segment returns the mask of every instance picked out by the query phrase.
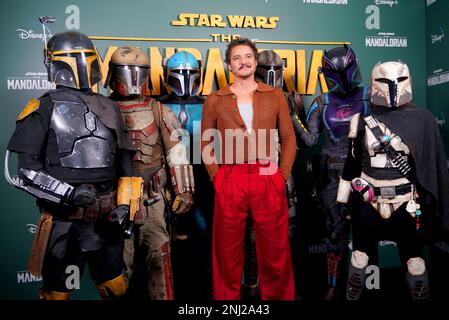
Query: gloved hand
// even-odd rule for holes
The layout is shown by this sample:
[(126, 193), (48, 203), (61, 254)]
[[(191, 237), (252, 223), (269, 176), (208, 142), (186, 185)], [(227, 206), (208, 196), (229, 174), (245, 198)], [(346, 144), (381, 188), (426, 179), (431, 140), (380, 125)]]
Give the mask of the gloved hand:
[(108, 221), (114, 223), (118, 224), (124, 231), (128, 229), (129, 225), (129, 215), (130, 207), (127, 205), (119, 205), (119, 206), (110, 211), (108, 215)]
[(295, 91), (296, 92), (292, 93), (295, 104), (295, 111), (299, 116), (299, 114), (304, 107), (304, 104), (300, 94), (299, 93)]
[(186, 213), (192, 208), (193, 204), (193, 197), (191, 193), (190, 192), (187, 192), (176, 195), (175, 199), (172, 205), (172, 211), (176, 214), (182, 214)]
[(88, 207), (94, 204), (95, 204), (97, 197), (95, 191), (95, 189), (90, 185), (83, 184), (75, 188), (69, 196), (68, 203), (72, 203), (76, 206), (84, 207)]

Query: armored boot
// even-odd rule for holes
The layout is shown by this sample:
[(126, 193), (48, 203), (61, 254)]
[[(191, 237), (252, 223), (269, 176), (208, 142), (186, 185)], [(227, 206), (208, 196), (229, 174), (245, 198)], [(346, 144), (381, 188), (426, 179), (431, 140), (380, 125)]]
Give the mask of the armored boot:
[(357, 250), (352, 253), (351, 262), (349, 269), (348, 281), (347, 285), (346, 298), (348, 300), (359, 300), (362, 292), (365, 285), (366, 275), (366, 269), (368, 265), (368, 256), (363, 252)]
[(429, 300), (429, 285), (428, 274), (426, 269), (424, 260), (418, 257), (409, 259), (407, 263), (408, 272), (406, 274), (406, 278), (409, 289), (411, 295), (413, 300)]
[(40, 300), (69, 300), (71, 295), (72, 291), (64, 292), (48, 291), (43, 288), (42, 287), (39, 291), (39, 296)]
[(97, 285), (96, 287), (102, 299), (105, 300), (117, 298), (124, 296), (127, 290), (127, 282), (126, 278), (124, 274), (120, 274), (119, 276), (115, 278), (102, 283)]

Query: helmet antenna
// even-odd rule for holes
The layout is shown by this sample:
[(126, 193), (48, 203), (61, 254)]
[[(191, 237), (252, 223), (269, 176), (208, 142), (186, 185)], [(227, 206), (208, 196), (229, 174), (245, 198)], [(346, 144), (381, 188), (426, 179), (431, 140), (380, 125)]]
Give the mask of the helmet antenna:
[(44, 63), (46, 64), (48, 63), (47, 58), (46, 49), (47, 51), (47, 39), (45, 23), (46, 24), (52, 23), (56, 21), (56, 17), (50, 16), (42, 16), (38, 18), (40, 19), (39, 20), (42, 25), (43, 30), (44, 46)]

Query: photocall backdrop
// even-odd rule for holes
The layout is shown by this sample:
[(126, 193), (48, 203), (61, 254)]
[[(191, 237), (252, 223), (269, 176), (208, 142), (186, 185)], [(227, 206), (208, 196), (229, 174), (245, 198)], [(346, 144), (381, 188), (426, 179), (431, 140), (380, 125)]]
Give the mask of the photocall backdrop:
[[(138, 46), (147, 51), (151, 62), (151, 95), (164, 95), (161, 60), (180, 50), (188, 50), (202, 61), (203, 73), (201, 95), (206, 95), (232, 81), (223, 62), (227, 42), (236, 35), (255, 39), (258, 49), (275, 49), (286, 61), (285, 82), (287, 91), (295, 90), (302, 94), (307, 110), (313, 98), (327, 90), (317, 71), (324, 50), (347, 43), (352, 46), (358, 57), (365, 85), (369, 85), (371, 69), (377, 62), (400, 59), (408, 64), (413, 77), (414, 102), (419, 106), (430, 108), (441, 123), (447, 147), (448, 140), (447, 125), (449, 99), (448, 90), (449, 66), (444, 53), (448, 53), (448, 42), (444, 33), (449, 29), (447, 17), (448, 3), (441, 0), (302, 0), (227, 0), (206, 2), (199, 0), (153, 0), (111, 1), (62, 0), (57, 2), (48, 0), (34, 1), (19, 0), (1, 2), (2, 61), (0, 71), (2, 106), (0, 145), (3, 154), (15, 126), (15, 119), (30, 99), (38, 97), (54, 86), (48, 82), (42, 55), (44, 34), (37, 17), (45, 15), (57, 17), (57, 21), (46, 28), (47, 36), (66, 30), (78, 30), (90, 36), (100, 56), (103, 78), (106, 77), (109, 58), (117, 46)], [(27, 272), (27, 260), (38, 216), (34, 198), (9, 186), (2, 177), (0, 181), (1, 202), (0, 231), (1, 270), (0, 275), (0, 299), (35, 299), (42, 281)], [(299, 150), (302, 184), (307, 185), (313, 177), (311, 160), (321, 149), (317, 147)], [(98, 295), (89, 278), (84, 275), (81, 288), (72, 295), (76, 299), (97, 299)], [(324, 253), (324, 237), (322, 233), (303, 247), (311, 255)], [(384, 267), (396, 263), (395, 249), (385, 247)], [(99, 90), (104, 94), (109, 93), (101, 86)], [(3, 155), (0, 163), (4, 167)], [(318, 213), (306, 212), (311, 216)], [(13, 162), (11, 169), (16, 170)]]

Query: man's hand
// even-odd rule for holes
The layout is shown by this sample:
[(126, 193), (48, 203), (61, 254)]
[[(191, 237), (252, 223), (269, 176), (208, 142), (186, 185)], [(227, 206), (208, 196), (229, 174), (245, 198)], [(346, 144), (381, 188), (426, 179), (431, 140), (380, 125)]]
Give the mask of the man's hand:
[(176, 214), (182, 214), (186, 213), (192, 208), (193, 204), (193, 198), (191, 193), (190, 192), (187, 192), (176, 195), (176, 196), (172, 206), (172, 211)]
[(94, 204), (95, 204), (97, 197), (95, 191), (95, 190), (92, 186), (84, 184), (82, 184), (74, 189), (72, 193), (69, 197), (69, 201), (68, 202), (72, 203), (76, 206), (83, 207), (88, 207)]
[(120, 205), (111, 211), (110, 211), (108, 215), (108, 221), (114, 223), (116, 223), (121, 226), (122, 229), (125, 230), (129, 227), (129, 213), (130, 207), (127, 205)]

